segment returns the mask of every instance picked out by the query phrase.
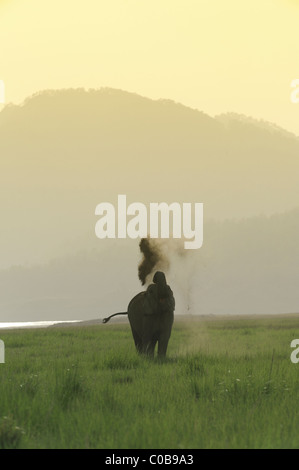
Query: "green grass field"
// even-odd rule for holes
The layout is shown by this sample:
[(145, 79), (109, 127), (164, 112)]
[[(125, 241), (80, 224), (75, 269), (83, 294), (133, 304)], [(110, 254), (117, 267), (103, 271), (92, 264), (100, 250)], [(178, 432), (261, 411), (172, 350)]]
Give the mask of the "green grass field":
[(299, 448), (299, 365), (290, 361), (290, 342), (299, 336), (299, 315), (270, 317), (210, 318), (187, 322), (175, 321), (166, 361), (161, 362), (137, 356), (128, 324), (114, 324), (83, 327), (78, 326), (41, 329), (0, 331), (0, 337), (5, 343), (5, 364), (0, 364), (0, 448), (45, 448), (160, 449), (267, 448)]

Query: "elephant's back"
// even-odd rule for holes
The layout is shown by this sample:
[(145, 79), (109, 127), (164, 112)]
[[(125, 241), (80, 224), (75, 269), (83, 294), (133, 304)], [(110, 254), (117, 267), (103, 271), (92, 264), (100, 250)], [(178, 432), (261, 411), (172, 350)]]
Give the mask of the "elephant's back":
[(135, 305), (135, 304), (140, 302), (144, 298), (145, 292), (146, 291), (142, 291), (134, 296), (131, 300), (128, 305), (128, 313), (130, 309), (131, 308)]
[(145, 292), (141, 292), (134, 297), (133, 297), (128, 306), (128, 317), (132, 330), (136, 333), (141, 334), (142, 330), (143, 316), (143, 310), (144, 298)]

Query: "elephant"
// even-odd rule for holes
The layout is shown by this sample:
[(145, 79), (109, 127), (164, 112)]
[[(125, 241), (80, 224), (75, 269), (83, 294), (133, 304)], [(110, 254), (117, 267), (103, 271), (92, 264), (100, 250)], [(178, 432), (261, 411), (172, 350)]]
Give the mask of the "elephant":
[(165, 275), (162, 271), (157, 271), (153, 278), (153, 284), (149, 285), (146, 291), (142, 291), (132, 298), (128, 305), (127, 312), (120, 312), (103, 319), (103, 323), (107, 323), (113, 316), (127, 314), (129, 321), (136, 349), (138, 353), (153, 357), (157, 341), (158, 343), (158, 357), (165, 357), (174, 320), (175, 300), (171, 288), (167, 285)]

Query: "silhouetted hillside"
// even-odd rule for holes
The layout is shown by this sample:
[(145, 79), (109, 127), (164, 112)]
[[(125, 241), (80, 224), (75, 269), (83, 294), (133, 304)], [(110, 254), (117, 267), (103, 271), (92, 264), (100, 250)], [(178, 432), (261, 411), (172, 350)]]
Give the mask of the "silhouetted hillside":
[(0, 213), (1, 219), (0, 252), (0, 320), (83, 319), (125, 308), (132, 295), (141, 288), (137, 276), (138, 240), (100, 240), (95, 237), (95, 208), (98, 203), (107, 201), (117, 205), (117, 194), (127, 194), (127, 202), (204, 202), (204, 246), (199, 250), (190, 252), (173, 263), (168, 279), (176, 286), (178, 313), (277, 313), (298, 311), (299, 254), (298, 250), (299, 190), (299, 138), (272, 124), (234, 114), (226, 114), (212, 118), (200, 111), (169, 101), (154, 101), (134, 94), (112, 89), (90, 90), (44, 91), (28, 98), (22, 106), (7, 105), (0, 114)]
[(112, 89), (80, 90), (45, 91), (28, 98), (22, 106), (7, 105), (0, 114), (0, 168), (1, 188), (0, 209), (2, 229), (1, 233), (0, 268), (16, 264), (43, 262), (68, 250), (73, 246), (77, 249), (85, 248), (80, 240), (87, 236), (93, 239), (95, 219), (94, 210), (99, 202), (108, 201), (116, 204), (118, 194), (126, 194), (129, 202), (203, 202), (205, 216), (219, 219), (267, 214), (288, 210), (299, 205), (299, 138), (274, 126), (241, 116), (229, 115), (212, 118), (204, 113), (170, 101), (154, 101), (134, 94)]

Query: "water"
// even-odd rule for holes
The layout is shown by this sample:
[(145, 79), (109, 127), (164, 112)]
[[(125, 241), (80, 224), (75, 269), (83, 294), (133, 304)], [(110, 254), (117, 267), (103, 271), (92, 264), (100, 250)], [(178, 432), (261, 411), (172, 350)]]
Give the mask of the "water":
[(69, 321), (44, 321), (24, 322), (0, 322), (0, 329), (5, 329), (24, 328), (42, 328), (62, 323), (76, 323), (81, 321), (79, 320), (73, 320)]

